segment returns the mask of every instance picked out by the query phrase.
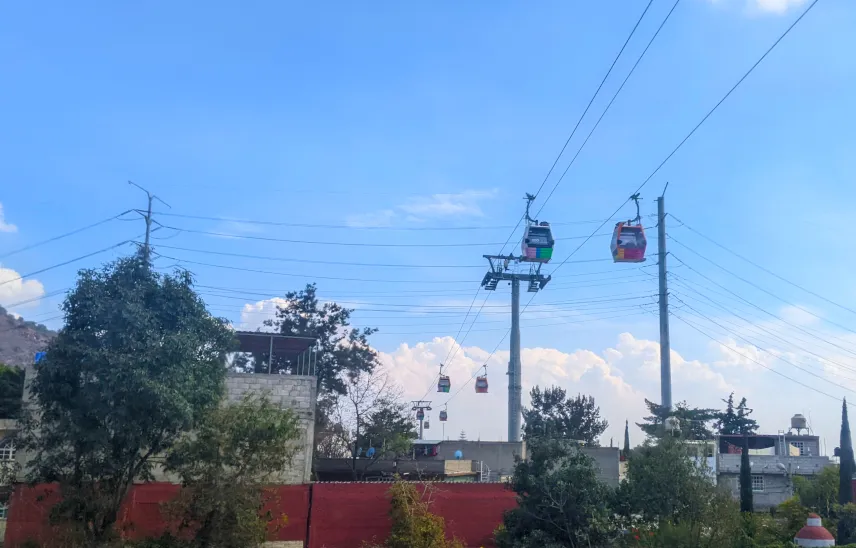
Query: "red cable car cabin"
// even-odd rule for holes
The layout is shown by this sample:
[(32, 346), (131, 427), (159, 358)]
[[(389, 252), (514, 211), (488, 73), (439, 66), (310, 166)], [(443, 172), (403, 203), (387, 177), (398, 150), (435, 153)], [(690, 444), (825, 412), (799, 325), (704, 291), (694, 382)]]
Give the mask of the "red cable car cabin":
[(442, 422), (446, 422), (447, 420), (447, 411), (443, 410), (439, 412), (439, 420)]
[(417, 420), (421, 421), (424, 419), (425, 415), (423, 410), (421, 409), (419, 409), (416, 414), (416, 416)]
[(611, 243), (611, 249), (614, 262), (644, 262), (647, 241), (642, 224), (635, 225), (628, 222), (620, 222), (616, 224)]
[(483, 393), (488, 393), (488, 381), (486, 376), (480, 376), (476, 378), (475, 388), (475, 392), (480, 394)]

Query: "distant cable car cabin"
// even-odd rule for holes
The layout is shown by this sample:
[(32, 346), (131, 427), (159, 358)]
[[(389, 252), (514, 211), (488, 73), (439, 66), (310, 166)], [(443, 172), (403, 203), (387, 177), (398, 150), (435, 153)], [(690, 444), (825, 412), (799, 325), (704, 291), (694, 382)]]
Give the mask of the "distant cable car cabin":
[(425, 420), (423, 427), (426, 430), (430, 428), (430, 422), (427, 420)]
[(636, 263), (645, 261), (645, 253), (647, 245), (647, 241), (641, 219), (638, 194), (634, 194), (631, 198), (635, 203), (637, 211), (637, 215), (635, 219), (624, 222), (617, 223), (612, 237), (611, 246), (610, 246), (614, 262), (619, 263)]
[(488, 393), (488, 383), (486, 365), (484, 367), (484, 374), (476, 378), (475, 387), (475, 392), (481, 394)]
[(439, 420), (442, 422), (446, 422), (448, 417), (447, 411), (445, 410), (441, 410), (439, 414)]
[(418, 409), (416, 415), (417, 420), (421, 421), (424, 420), (425, 416), (425, 414), (423, 409)]
[(440, 374), (438, 383), (437, 388), (437, 392), (446, 393), (450, 392), (451, 384), (449, 376), (443, 374), (443, 364), (440, 364)]
[(529, 262), (547, 263), (551, 260), (555, 243), (549, 223), (545, 222), (539, 222), (529, 216), (529, 211), (531, 203), (536, 197), (527, 193), (526, 219), (527, 223), (524, 232), (522, 243), (521, 242), (522, 261)]

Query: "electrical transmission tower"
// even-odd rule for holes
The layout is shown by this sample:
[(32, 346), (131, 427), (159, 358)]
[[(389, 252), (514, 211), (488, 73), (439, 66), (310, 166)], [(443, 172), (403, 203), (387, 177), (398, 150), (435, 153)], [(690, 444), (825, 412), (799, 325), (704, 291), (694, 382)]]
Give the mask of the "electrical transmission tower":
[(508, 367), (508, 441), (520, 441), (522, 384), (521, 376), (520, 339), (520, 282), (525, 281), (529, 292), (536, 292), (545, 287), (552, 277), (540, 274), (541, 263), (530, 263), (529, 273), (517, 273), (508, 271), (510, 263), (523, 261), (524, 257), (489, 255), (484, 255), (490, 265), (490, 269), (485, 275), (481, 283), (486, 290), (495, 291), (500, 281), (510, 281), (512, 290), (510, 345), (510, 357)]

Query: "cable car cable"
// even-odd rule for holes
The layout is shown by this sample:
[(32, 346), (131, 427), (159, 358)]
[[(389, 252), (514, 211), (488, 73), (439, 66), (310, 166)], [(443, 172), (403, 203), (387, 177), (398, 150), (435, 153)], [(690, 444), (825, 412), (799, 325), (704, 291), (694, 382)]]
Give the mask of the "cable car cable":
[(856, 310), (845, 306), (838, 303), (802, 286), (783, 277), (719, 243), (703, 233), (695, 229), (673, 215), (668, 214), (673, 218), (680, 223), (684, 227), (700, 236), (720, 248), (728, 252), (742, 260), (769, 274), (786, 283), (826, 302), (856, 315)]
[(546, 204), (550, 199), (555, 191), (563, 180), (568, 171), (584, 148), (630, 78), (663, 28), (680, 2), (680, 0), (676, 0), (672, 7), (659, 26), (616, 91), (596, 122), (577, 151), (544, 201), (536, 214), (536, 218), (540, 214)]

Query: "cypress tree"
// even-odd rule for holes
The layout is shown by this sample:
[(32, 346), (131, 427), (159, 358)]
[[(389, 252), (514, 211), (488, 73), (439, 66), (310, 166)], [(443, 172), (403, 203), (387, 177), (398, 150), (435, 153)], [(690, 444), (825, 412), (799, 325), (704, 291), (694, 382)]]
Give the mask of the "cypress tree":
[[(852, 480), (856, 466), (854, 462), (854, 456), (846, 402), (845, 397), (842, 407), (842, 416), (839, 455), (840, 460), (839, 475), (839, 504), (844, 505), (853, 502)], [(848, 544), (854, 541), (855, 536), (849, 519), (841, 519), (838, 524), (838, 531), (837, 540), (840, 545)]]
[(748, 435), (744, 434), (741, 454), (740, 477), (740, 504), (741, 512), (753, 512), (753, 498), (752, 483), (751, 468), (749, 456)]
[(624, 443), (622, 451), (622, 454), (626, 460), (628, 456), (630, 451), (629, 428), (629, 421), (626, 420), (625, 422)]

